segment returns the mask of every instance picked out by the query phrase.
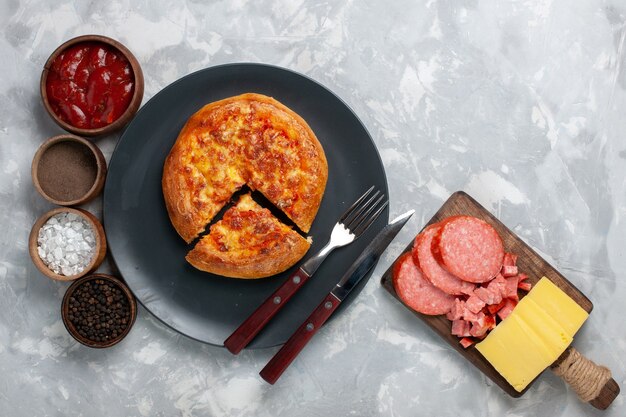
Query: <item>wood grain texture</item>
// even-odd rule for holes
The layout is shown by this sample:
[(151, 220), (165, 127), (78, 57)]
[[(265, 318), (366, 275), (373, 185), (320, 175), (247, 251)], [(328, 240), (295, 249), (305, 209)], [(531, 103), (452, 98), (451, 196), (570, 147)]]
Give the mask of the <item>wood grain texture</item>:
[(620, 388), (616, 381), (612, 377), (603, 387), (599, 395), (594, 399), (589, 402), (592, 406), (596, 408), (601, 410), (605, 410), (613, 403), (614, 399), (618, 396), (620, 392)]
[[(459, 191), (451, 195), (451, 196), (424, 227), (454, 215), (468, 215), (476, 217), (485, 221), (493, 226), (501, 236), (506, 251), (514, 253), (519, 256), (517, 264), (521, 272), (528, 274), (528, 280), (534, 285), (541, 277), (545, 276), (553, 282), (586, 311), (591, 312), (594, 306), (589, 299), (562, 275), (494, 216), (466, 193)], [(459, 344), (459, 338), (451, 334), (451, 322), (444, 316), (428, 316), (414, 311), (414, 314), (422, 320), (451, 346), (512, 397), (520, 397), (532, 386), (534, 380), (521, 392), (517, 392), (473, 346), (465, 349)], [(393, 287), (392, 280), (392, 274), (393, 264), (381, 278), (381, 283), (385, 289), (401, 302)], [(411, 240), (403, 253), (410, 251), (413, 245)], [(524, 296), (526, 292), (519, 292), (520, 297)]]

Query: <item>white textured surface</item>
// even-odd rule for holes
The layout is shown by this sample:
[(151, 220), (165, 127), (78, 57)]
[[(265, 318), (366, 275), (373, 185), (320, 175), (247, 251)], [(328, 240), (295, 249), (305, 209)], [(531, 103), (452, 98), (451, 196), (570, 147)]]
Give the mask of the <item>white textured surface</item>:
[[(380, 288), (378, 279), (422, 224), (430, 218), (452, 191), (467, 190), (550, 261), (591, 299), (596, 307), (574, 343), (587, 356), (612, 368), (617, 383), (626, 388), (626, 334), (623, 323), (626, 294), (626, 192), (626, 57), (626, 6), (622, 0), (590, 1), (551, 0), (397, 1), (260, 1), (182, 2), (176, 1), (60, 2), (6, 0), (0, 3), (0, 220), (0, 410), (2, 416), (82, 416), (105, 415), (144, 416), (402, 416), (406, 415), (469, 416), (539, 416), (626, 415), (623, 395), (603, 414), (580, 402), (561, 380), (547, 372), (522, 399), (510, 399)], [(119, 39), (133, 51), (144, 68), (147, 100), (164, 86), (196, 69), (228, 62), (253, 61), (280, 65), (307, 74), (332, 89), (356, 111), (374, 137), (387, 171), (391, 194), (391, 216), (415, 207), (416, 215), (386, 253), (364, 291), (346, 313), (323, 329), (274, 387), (264, 384), (256, 374), (276, 350), (247, 351), (236, 357), (219, 348), (204, 346), (173, 333), (140, 309), (136, 325), (122, 344), (103, 351), (86, 349), (70, 339), (60, 320), (60, 302), (67, 285), (48, 280), (34, 268), (27, 254), (27, 236), (36, 218), (50, 207), (30, 185), (30, 164), (36, 148), (45, 138), (61, 132), (43, 111), (38, 92), (39, 73), (50, 52), (64, 40), (84, 33), (100, 33)], [(108, 159), (118, 136), (97, 140)], [(99, 216), (100, 200), (86, 206)]]

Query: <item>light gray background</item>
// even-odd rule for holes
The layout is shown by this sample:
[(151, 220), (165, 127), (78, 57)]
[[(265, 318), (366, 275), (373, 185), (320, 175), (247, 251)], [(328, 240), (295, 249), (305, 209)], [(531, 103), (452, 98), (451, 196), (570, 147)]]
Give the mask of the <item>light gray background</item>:
[[(626, 415), (623, 394), (604, 415), (579, 401), (562, 381), (547, 371), (520, 400), (508, 397), (392, 298), (379, 285), (380, 276), (407, 243), (453, 191), (464, 190), (473, 195), (588, 295), (596, 307), (573, 344), (588, 356), (610, 367), (620, 386), (626, 387), (625, 257), (626, 97), (626, 6), (623, 1), (427, 1), (223, 1), (61, 2), (3, 0), (0, 4), (0, 400), (1, 416), (220, 416), (501, 416)], [(220, 348), (205, 346), (175, 334), (140, 308), (137, 324), (120, 346), (100, 351), (84, 348), (68, 336), (59, 317), (60, 300), (68, 285), (48, 280), (34, 268), (27, 254), (27, 235), (36, 218), (50, 207), (31, 186), (30, 163), (40, 142), (61, 131), (43, 111), (38, 90), (40, 71), (49, 54), (64, 40), (86, 33), (106, 34), (125, 43), (140, 60), (145, 76), (145, 101), (171, 82), (195, 70), (222, 63), (250, 61), (276, 64), (304, 73), (330, 88), (353, 108), (370, 131), (381, 154), (389, 178), (392, 217), (413, 207), (417, 213), (386, 253), (364, 291), (343, 315), (323, 329), (275, 386), (266, 385), (256, 374), (277, 349), (244, 352), (236, 358)], [(96, 140), (108, 159), (117, 141), (117, 135)], [(100, 215), (100, 199), (86, 207)]]

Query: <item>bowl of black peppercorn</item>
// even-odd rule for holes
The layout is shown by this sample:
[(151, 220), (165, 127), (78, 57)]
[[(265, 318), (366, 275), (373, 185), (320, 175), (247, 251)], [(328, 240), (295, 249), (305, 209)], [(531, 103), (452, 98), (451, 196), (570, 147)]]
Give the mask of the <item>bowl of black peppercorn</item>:
[(127, 335), (135, 321), (137, 312), (136, 300), (128, 287), (120, 280), (112, 276), (103, 274), (92, 274), (76, 280), (65, 293), (62, 304), (62, 319), (67, 330), (77, 341), (86, 346), (94, 348), (105, 348), (110, 347), (118, 343)]

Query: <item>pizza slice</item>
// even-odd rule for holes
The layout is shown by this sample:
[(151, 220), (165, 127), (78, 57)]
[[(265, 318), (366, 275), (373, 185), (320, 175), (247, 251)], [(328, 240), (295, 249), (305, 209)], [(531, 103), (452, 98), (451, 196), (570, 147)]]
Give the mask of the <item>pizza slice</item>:
[(236, 205), (227, 210), (221, 220), (212, 225), (208, 235), (204, 236), (186, 256), (187, 261), (199, 270), (229, 277), (251, 279), (267, 277), (284, 271), (303, 257), (310, 247), (310, 242), (295, 231), (275, 218), (268, 209), (263, 208), (256, 203), (249, 194), (245, 194), (239, 200)]

